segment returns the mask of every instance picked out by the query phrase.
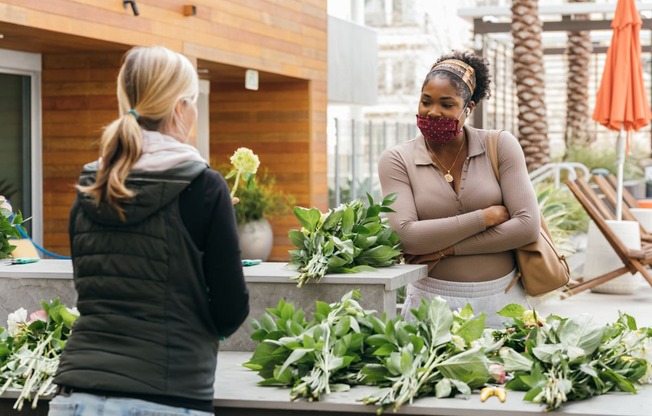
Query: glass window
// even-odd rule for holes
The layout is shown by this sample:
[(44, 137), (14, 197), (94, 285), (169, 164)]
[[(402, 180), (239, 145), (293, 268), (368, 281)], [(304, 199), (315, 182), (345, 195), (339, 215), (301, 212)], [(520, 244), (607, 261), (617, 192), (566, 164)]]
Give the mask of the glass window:
[[(25, 218), (30, 217), (32, 213), (31, 198), (31, 102), (31, 76), (7, 74), (0, 74), (0, 127), (0, 179), (0, 195), (4, 195), (11, 203), (15, 210), (20, 210)], [(31, 233), (31, 225), (29, 221), (28, 228)]]

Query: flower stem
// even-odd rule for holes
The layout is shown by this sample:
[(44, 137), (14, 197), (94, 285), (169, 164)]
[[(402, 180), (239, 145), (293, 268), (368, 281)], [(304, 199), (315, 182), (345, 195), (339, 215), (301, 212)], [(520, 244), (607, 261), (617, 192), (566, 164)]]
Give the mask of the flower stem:
[(234, 186), (231, 192), (230, 197), (233, 198), (238, 187), (239, 183), (239, 179), (241, 174), (241, 170), (238, 170), (236, 176)]

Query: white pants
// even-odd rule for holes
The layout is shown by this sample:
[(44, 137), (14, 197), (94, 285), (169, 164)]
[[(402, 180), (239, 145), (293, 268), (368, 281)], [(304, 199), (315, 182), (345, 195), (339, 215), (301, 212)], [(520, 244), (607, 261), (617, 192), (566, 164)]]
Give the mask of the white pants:
[(527, 309), (532, 309), (530, 300), (527, 296), (520, 282), (516, 284), (505, 294), (504, 290), (516, 275), (516, 270), (500, 278), (485, 282), (456, 282), (440, 280), (427, 277), (407, 286), (405, 302), (402, 311), (403, 318), (412, 319), (411, 309), (416, 309), (420, 306), (422, 298), (429, 301), (438, 295), (446, 300), (452, 310), (464, 308), (468, 303), (472, 307), (475, 315), (486, 313), (486, 328), (502, 328), (502, 322), (509, 319), (496, 314), (506, 305), (512, 303), (520, 304)]

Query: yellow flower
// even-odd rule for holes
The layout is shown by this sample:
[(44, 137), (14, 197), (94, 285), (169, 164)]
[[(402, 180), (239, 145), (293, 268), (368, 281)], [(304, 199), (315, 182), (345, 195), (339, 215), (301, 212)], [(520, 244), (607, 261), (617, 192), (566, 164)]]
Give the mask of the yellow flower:
[(230, 195), (233, 198), (238, 187), (241, 176), (247, 177), (248, 176), (253, 177), (257, 171), (260, 164), (258, 156), (254, 154), (252, 150), (248, 148), (242, 147), (237, 149), (231, 157), (230, 160), (235, 169), (236, 175), (234, 186)]
[(524, 311), (521, 318), (525, 324), (542, 326), (546, 322), (544, 318), (536, 314), (536, 320), (535, 317), (535, 312), (532, 310), (528, 310)]
[(260, 163), (258, 156), (249, 148), (242, 147), (237, 149), (230, 159), (235, 169), (242, 173), (248, 173), (252, 175), (256, 173)]

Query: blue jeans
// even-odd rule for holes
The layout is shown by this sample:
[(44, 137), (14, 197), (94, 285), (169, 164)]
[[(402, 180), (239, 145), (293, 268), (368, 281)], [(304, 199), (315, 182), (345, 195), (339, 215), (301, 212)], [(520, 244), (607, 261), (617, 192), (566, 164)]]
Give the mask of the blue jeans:
[(68, 396), (58, 395), (49, 402), (49, 411), (48, 416), (96, 416), (100, 415), (105, 416), (180, 416), (184, 415), (199, 416), (213, 416), (213, 412), (207, 412), (164, 405), (137, 399), (127, 398), (101, 396), (83, 393), (73, 393)]

